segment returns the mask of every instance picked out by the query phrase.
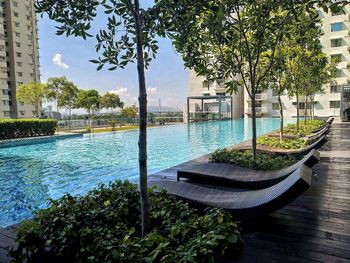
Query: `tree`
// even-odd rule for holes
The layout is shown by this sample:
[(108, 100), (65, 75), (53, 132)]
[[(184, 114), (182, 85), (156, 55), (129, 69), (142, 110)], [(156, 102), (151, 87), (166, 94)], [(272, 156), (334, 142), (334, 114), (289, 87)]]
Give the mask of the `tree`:
[(49, 78), (46, 84), (47, 90), (47, 100), (52, 102), (52, 101), (56, 102), (57, 110), (58, 112), (60, 107), (59, 108), (58, 102), (59, 96), (62, 88), (68, 81), (66, 77), (52, 77), (54, 78)]
[(106, 93), (101, 99), (101, 103), (103, 108), (110, 109), (123, 108), (124, 104), (120, 99), (118, 95), (113, 93)]
[(121, 114), (122, 117), (130, 118), (134, 118), (136, 117), (138, 112), (138, 108), (134, 105), (133, 106), (125, 107), (122, 109)]
[(240, 86), (244, 86), (251, 100), (252, 114), (252, 144), (254, 160), (256, 160), (256, 96), (257, 91), (261, 90), (274, 64), (277, 47), (283, 42), (290, 25), (297, 23), (299, 15), (304, 13), (312, 15), (318, 7), (324, 7), (337, 5), (336, 1), (318, 0), (290, 1), (268, 0), (254, 0), (250, 1), (242, 0), (193, 1), (189, 0), (158, 0), (157, 6), (164, 34), (171, 38), (177, 51), (181, 53), (187, 67), (195, 70), (198, 75), (206, 77), (210, 81), (226, 79), (226, 89), (232, 93), (237, 91)]
[[(321, 28), (320, 30), (321, 21), (316, 10), (309, 10), (308, 14), (305, 12), (299, 16), (297, 21), (293, 24), (289, 24), (286, 30), (284, 41), (278, 44), (275, 54), (275, 61), (271, 67), (271, 71), (267, 78), (272, 84), (277, 94), (279, 107), (280, 119), (280, 139), (283, 140), (283, 129), (284, 125), (283, 106), (281, 97), (284, 92), (288, 91), (290, 96), (296, 95), (298, 103), (297, 104), (297, 127), (299, 127), (299, 95), (301, 87), (307, 88), (310, 82), (308, 81), (305, 72), (313, 70), (314, 66), (312, 63), (302, 65), (298, 65), (298, 59), (302, 56), (310, 55), (312, 53), (318, 53), (322, 52), (321, 43), (320, 44)], [(301, 79), (307, 80), (304, 84), (300, 83)], [(305, 59), (301, 61), (310, 61), (310, 57)], [(300, 75), (305, 75), (304, 78)], [(305, 70), (298, 70), (302, 68)]]
[(77, 99), (78, 93), (79, 91), (77, 87), (73, 82), (67, 81), (60, 87), (60, 91), (57, 102), (57, 106), (60, 108), (64, 108), (68, 110), (69, 118), (69, 123), (68, 121), (69, 129), (70, 129), (71, 112), (73, 108), (75, 108), (77, 104)]
[(161, 17), (167, 19), (164, 24), (165, 30), (172, 39), (176, 50), (182, 54), (186, 66), (195, 70), (197, 74), (206, 77), (210, 82), (221, 78), (226, 80), (226, 88), (232, 93), (237, 91), (240, 86), (244, 86), (251, 100), (252, 114), (252, 144), (254, 160), (256, 160), (256, 113), (255, 108), (257, 91), (261, 90), (263, 82), (268, 75), (274, 62), (276, 48), (283, 40), (287, 25), (293, 23), (298, 15), (306, 9), (307, 5), (296, 1), (293, 6), (289, 1), (260, 0), (250, 1), (232, 1), (228, 0), (210, 1), (194, 1), (184, 0), (180, 1), (160, 0), (157, 5), (161, 11)]
[(36, 0), (36, 8), (39, 13), (44, 13), (48, 14), (49, 18), (59, 23), (57, 30), (57, 34), (71, 36), (79, 36), (85, 39), (92, 36), (89, 32), (92, 22), (95, 18), (98, 10), (103, 10), (106, 16), (108, 16), (106, 28), (101, 28), (96, 37), (97, 42), (96, 51), (102, 55), (96, 60), (90, 60), (98, 65), (97, 70), (101, 70), (106, 64), (112, 66), (108, 69), (112, 71), (118, 68), (123, 68), (131, 62), (137, 61), (137, 66), (139, 86), (139, 112), (140, 116), (139, 135), (139, 160), (142, 232), (142, 236), (146, 235), (151, 227), (150, 214), (150, 207), (147, 184), (147, 98), (145, 76), (144, 72), (153, 58), (155, 58), (158, 48), (157, 41), (155, 40), (157, 24), (152, 18), (155, 11), (153, 8), (145, 9), (141, 8), (138, 0), (87, 0), (65, 1)]
[(18, 101), (22, 101), (29, 104), (33, 105), (35, 109), (36, 115), (38, 117), (40, 116), (39, 112), (42, 104), (42, 102), (46, 95), (46, 88), (45, 84), (41, 83), (40, 83), (31, 82), (27, 84), (23, 84), (18, 87), (16, 91), (16, 98)]
[(77, 95), (76, 107), (85, 109), (88, 113), (89, 117), (89, 127), (91, 127), (91, 112), (100, 108), (101, 103), (101, 99), (97, 90), (79, 90), (78, 94)]

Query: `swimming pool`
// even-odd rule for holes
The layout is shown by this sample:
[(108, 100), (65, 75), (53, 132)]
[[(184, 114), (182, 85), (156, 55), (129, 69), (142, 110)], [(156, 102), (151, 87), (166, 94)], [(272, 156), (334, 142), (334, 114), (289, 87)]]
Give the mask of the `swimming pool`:
[[(46, 207), (48, 198), (57, 199), (67, 192), (73, 195), (83, 194), (101, 182), (107, 183), (117, 179), (123, 179), (135, 180), (138, 176), (138, 131), (123, 132), (89, 135), (79, 138), (61, 140), (54, 142), (22, 146), (0, 149), (0, 227), (4, 227), (31, 217), (33, 211)], [(216, 149), (225, 147), (242, 141), (251, 138), (251, 121), (247, 119), (230, 121), (212, 122), (152, 128), (148, 130), (148, 160), (149, 174), (154, 173), (211, 152)], [(279, 119), (269, 118), (257, 119), (257, 134), (261, 134), (279, 128)]]

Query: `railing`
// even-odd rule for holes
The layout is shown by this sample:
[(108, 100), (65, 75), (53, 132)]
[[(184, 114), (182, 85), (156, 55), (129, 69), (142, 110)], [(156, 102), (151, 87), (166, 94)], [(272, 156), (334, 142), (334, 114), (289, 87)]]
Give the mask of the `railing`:
[[(261, 101), (262, 100), (267, 100), (267, 94), (266, 93), (263, 93), (259, 94), (255, 94), (255, 100)], [(250, 96), (249, 98), (248, 96), (248, 100), (251, 100)]]
[[(267, 108), (265, 107), (256, 107), (255, 110), (256, 114), (260, 115), (262, 114), (266, 114), (267, 112)], [(250, 115), (252, 114), (252, 110), (250, 107), (247, 112), (246, 113), (246, 114)]]

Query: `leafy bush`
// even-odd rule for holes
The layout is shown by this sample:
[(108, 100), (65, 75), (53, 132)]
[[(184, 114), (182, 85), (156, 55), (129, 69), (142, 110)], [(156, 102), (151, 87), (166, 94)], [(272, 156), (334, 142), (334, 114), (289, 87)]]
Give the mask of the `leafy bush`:
[(295, 124), (290, 124), (285, 128), (284, 129), (284, 133), (287, 134), (296, 135), (307, 136), (312, 134), (314, 130), (318, 129), (322, 127), (326, 124), (325, 121), (319, 120), (308, 120), (305, 126), (305, 122), (303, 121), (300, 122), (299, 130), (299, 134), (297, 131), (297, 125)]
[(212, 153), (210, 158), (210, 162), (215, 163), (221, 163), (238, 165), (244, 167), (250, 168), (258, 170), (275, 170), (290, 166), (296, 162), (295, 158), (284, 156), (274, 156), (269, 154), (263, 153), (258, 153), (256, 161), (254, 161), (252, 151), (248, 150), (249, 151), (240, 151), (237, 149), (219, 149)]
[(257, 144), (266, 146), (271, 147), (283, 149), (300, 149), (304, 148), (308, 146), (308, 141), (304, 139), (286, 139), (280, 140), (280, 138), (269, 137), (263, 136), (264, 137), (259, 137), (257, 140)]
[(54, 135), (57, 125), (57, 120), (49, 119), (0, 119), (0, 139), (8, 139), (21, 138), (39, 136), (50, 135)]
[(152, 212), (152, 231), (146, 236), (141, 239), (140, 207), (139, 194), (136, 186), (128, 182), (123, 183), (119, 181), (108, 186), (100, 185), (97, 189), (90, 191), (85, 197), (73, 197), (68, 194), (56, 201), (52, 200), (50, 208), (36, 212), (34, 220), (23, 223), (18, 232), (17, 239), (19, 245), (17, 250), (10, 253), (18, 262), (129, 262), (213, 262), (219, 255), (227, 255), (236, 251), (240, 244), (240, 237), (237, 225), (229, 214), (219, 209), (205, 210), (202, 215), (196, 210), (189, 208), (187, 204), (170, 196), (163, 191), (159, 192), (150, 191), (150, 196)]

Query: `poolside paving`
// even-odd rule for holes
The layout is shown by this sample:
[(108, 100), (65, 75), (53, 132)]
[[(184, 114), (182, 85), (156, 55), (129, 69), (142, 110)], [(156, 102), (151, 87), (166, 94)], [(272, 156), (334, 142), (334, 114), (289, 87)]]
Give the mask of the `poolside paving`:
[[(267, 217), (251, 222), (242, 222), (242, 235), (245, 245), (239, 257), (223, 261), (223, 263), (246, 262), (350, 262), (350, 130), (350, 123), (334, 123), (331, 132), (328, 136), (329, 142), (321, 148), (321, 161), (313, 169), (318, 174), (314, 176), (311, 188), (291, 204)], [(0, 229), (0, 263), (6, 263), (11, 261), (6, 255), (14, 242), (17, 225), (6, 229)], [(187, 165), (196, 162), (208, 162), (208, 155), (157, 173), (154, 177), (158, 177), (176, 180), (176, 172), (179, 168), (183, 168)]]

